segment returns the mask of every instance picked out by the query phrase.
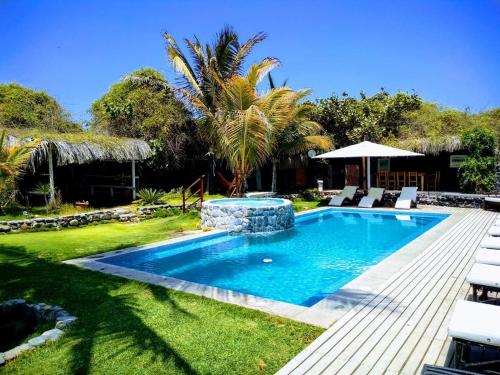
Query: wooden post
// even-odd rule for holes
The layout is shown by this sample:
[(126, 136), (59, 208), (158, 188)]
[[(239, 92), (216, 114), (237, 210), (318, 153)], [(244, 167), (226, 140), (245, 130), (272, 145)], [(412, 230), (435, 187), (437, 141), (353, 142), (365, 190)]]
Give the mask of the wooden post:
[(183, 189), (182, 192), (182, 212), (184, 213), (186, 212), (186, 208), (185, 201), (186, 201), (185, 194), (185, 189)]
[(132, 159), (131, 164), (132, 182), (132, 197), (134, 201), (136, 198), (136, 176), (135, 163), (135, 159)]
[(200, 178), (200, 209), (201, 207), (203, 202), (204, 194), (204, 176), (203, 174)]
[(50, 199), (51, 201), (55, 200), (55, 190), (54, 175), (53, 164), (52, 147), (49, 146), (48, 155), (48, 162), (49, 174), (50, 194)]

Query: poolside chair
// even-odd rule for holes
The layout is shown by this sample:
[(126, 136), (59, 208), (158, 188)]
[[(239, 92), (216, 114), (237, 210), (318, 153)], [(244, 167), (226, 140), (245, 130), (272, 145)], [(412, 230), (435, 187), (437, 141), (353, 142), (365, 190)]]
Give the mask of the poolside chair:
[(416, 207), (417, 199), (417, 187), (403, 187), (401, 191), (400, 195), (396, 202), (395, 207), (395, 208), (400, 209), (409, 209), (413, 206)]
[(500, 266), (500, 251), (493, 249), (480, 248), (476, 253), (475, 260), (476, 263), (495, 265), (496, 266)]
[[(453, 338), (455, 344), (454, 363), (454, 367), (464, 369), (481, 367), (484, 363), (467, 362), (466, 359), (469, 355), (473, 346), (485, 350), (490, 349), (500, 354), (500, 326), (498, 323), (500, 320), (500, 306), (461, 300), (457, 302), (448, 327), (448, 335)], [(488, 365), (493, 365), (500, 362), (500, 360), (488, 361)]]
[(484, 208), (486, 209), (490, 208), (498, 210), (500, 210), (500, 197), (485, 197), (484, 200)]
[(482, 241), (480, 245), (481, 248), (485, 248), (494, 249), (500, 250), (500, 237), (485, 237)]
[(358, 207), (367, 208), (372, 208), (375, 203), (376, 202), (380, 203), (382, 200), (385, 189), (383, 188), (370, 188), (368, 194), (362, 198), (358, 205)]
[(424, 365), (420, 374), (423, 375), (480, 375), (476, 372), (472, 372), (448, 367), (439, 366), (424, 364)]
[(473, 293), (473, 298), (476, 302), (478, 299), (478, 292), (481, 291), (481, 299), (486, 301), (488, 292), (500, 292), (500, 267), (494, 265), (478, 263), (475, 263), (466, 278), (467, 282), (471, 285)]
[(342, 205), (345, 201), (349, 201), (352, 202), (357, 191), (358, 187), (356, 186), (345, 186), (343, 190), (338, 194), (331, 199), (329, 203), (330, 206), (342, 206)]
[(488, 234), (491, 236), (496, 237), (500, 237), (500, 226), (493, 226), (488, 230)]

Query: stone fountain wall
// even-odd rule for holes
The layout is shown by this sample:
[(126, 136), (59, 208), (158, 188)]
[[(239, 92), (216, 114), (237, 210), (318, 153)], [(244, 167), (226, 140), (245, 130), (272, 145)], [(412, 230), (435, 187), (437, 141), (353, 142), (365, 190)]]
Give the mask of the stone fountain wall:
[(248, 207), (237, 205), (222, 205), (204, 201), (201, 212), (201, 226), (204, 228), (212, 228), (226, 230), (232, 233), (254, 233), (280, 231), (293, 227), (295, 222), (295, 215), (292, 202), (283, 199), (284, 203), (273, 206), (259, 207)]

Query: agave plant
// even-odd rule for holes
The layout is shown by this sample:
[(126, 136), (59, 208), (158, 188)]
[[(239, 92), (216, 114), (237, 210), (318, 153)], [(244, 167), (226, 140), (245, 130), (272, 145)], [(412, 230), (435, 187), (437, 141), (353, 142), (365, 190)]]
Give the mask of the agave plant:
[(152, 205), (160, 203), (165, 193), (161, 190), (154, 189), (150, 188), (146, 188), (138, 191), (137, 195), (140, 199), (140, 203), (143, 205)]

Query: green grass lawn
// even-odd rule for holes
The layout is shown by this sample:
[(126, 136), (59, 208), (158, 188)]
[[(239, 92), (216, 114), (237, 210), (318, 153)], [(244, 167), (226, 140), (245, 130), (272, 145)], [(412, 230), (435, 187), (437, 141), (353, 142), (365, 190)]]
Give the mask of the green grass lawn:
[(180, 230), (196, 229), (200, 220), (195, 213), (180, 216), (149, 220), (136, 224), (116, 223), (55, 231), (12, 234), (0, 236), (0, 300), (21, 297), (33, 302), (43, 302), (60, 305), (79, 318), (76, 325), (58, 342), (46, 345), (18, 358), (0, 369), (0, 373), (31, 374), (174, 374), (178, 373), (201, 374), (238, 374), (273, 373), (277, 370), (321, 333), (321, 329), (259, 312), (188, 294), (90, 271), (61, 263), (63, 260), (164, 239), (172, 236)]
[(305, 200), (298, 198), (297, 198), (293, 200), (293, 205), (295, 209), (296, 212), (298, 212), (312, 209), (320, 207), (326, 206), (328, 202), (327, 201), (313, 200)]

